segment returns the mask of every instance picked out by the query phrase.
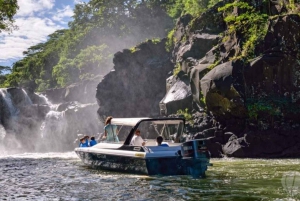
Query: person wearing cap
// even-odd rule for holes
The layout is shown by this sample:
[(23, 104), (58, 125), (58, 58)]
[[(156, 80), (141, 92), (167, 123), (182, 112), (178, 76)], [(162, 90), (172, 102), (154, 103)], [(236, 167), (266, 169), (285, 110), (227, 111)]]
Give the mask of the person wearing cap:
[(88, 141), (88, 137), (87, 139), (88, 136), (86, 136), (80, 139), (80, 143), (79, 147), (89, 147)]
[(132, 138), (130, 144), (130, 145), (135, 146), (143, 146), (145, 145), (145, 141), (142, 139), (140, 130), (138, 129), (136, 129), (135, 134)]

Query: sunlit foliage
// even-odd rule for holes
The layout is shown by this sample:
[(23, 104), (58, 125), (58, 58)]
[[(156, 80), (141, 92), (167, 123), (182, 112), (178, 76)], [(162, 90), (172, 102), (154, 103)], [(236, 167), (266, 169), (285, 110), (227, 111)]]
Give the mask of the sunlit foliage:
[(14, 19), (13, 21), (13, 17), (16, 13), (19, 7), (18, 8), (17, 0), (0, 0), (0, 34), (3, 30), (6, 31), (10, 31), (15, 28), (17, 27), (13, 25)]
[(158, 38), (164, 38), (174, 25), (174, 21), (168, 14), (166, 10), (166, 6), (169, 1), (151, 0), (140, 1), (136, 0), (91, 0), (90, 2), (77, 4), (74, 10), (73, 21), (69, 23), (69, 29), (65, 30), (59, 30), (48, 36), (47, 42), (38, 44), (29, 48), (23, 52), (24, 58), (13, 65), (12, 73), (7, 76), (2, 86), (16, 86), (29, 87), (39, 91), (55, 87), (62, 87), (72, 83), (91, 78), (109, 72), (113, 67), (112, 58), (114, 53), (125, 48), (131, 47), (147, 39)]

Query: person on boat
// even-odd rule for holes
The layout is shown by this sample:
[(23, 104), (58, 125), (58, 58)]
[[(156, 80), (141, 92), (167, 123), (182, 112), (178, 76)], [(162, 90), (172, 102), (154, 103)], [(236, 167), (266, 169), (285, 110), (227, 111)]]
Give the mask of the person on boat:
[(143, 146), (145, 145), (145, 141), (142, 139), (140, 130), (138, 129), (136, 129), (135, 134), (132, 138), (130, 144), (130, 145), (135, 146)]
[(85, 138), (87, 146), (90, 146), (89, 142), (89, 138), (91, 138), (87, 135), (85, 135)]
[(88, 138), (84, 137), (80, 139), (80, 143), (79, 147), (89, 147), (88, 141), (86, 139)]
[(107, 142), (119, 142), (118, 135), (118, 130), (116, 125), (112, 124), (111, 125), (111, 121), (113, 117), (111, 116), (110, 116), (106, 118), (105, 122), (104, 133), (104, 137), (102, 138), (105, 138)]
[(97, 144), (97, 140), (96, 142), (95, 137), (91, 137), (91, 139), (89, 143), (89, 144), (91, 147)]
[(162, 136), (158, 136), (156, 139), (157, 145), (160, 146), (168, 147), (170, 146), (166, 143), (162, 143), (163, 141), (163, 137)]

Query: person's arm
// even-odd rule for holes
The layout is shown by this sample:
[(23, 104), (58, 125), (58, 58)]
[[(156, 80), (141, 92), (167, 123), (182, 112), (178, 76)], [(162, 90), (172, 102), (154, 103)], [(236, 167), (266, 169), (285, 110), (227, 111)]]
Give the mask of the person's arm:
[(104, 136), (103, 134), (102, 139), (105, 139), (107, 136), (107, 132), (105, 128), (104, 129)]

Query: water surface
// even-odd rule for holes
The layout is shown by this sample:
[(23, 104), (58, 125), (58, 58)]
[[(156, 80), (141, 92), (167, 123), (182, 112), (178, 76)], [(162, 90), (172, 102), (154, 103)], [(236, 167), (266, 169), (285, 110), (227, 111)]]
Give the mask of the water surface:
[(189, 176), (168, 176), (162, 177), (158, 176), (152, 177), (97, 170), (84, 166), (75, 153), (67, 153), (23, 154), (7, 156), (0, 156), (0, 200), (31, 200), (52, 201), (70, 200), (74, 201), (89, 200), (206, 200), (300, 200), (300, 159), (294, 159), (272, 160), (254, 159), (212, 159), (214, 166), (209, 168), (206, 179), (193, 179)]

